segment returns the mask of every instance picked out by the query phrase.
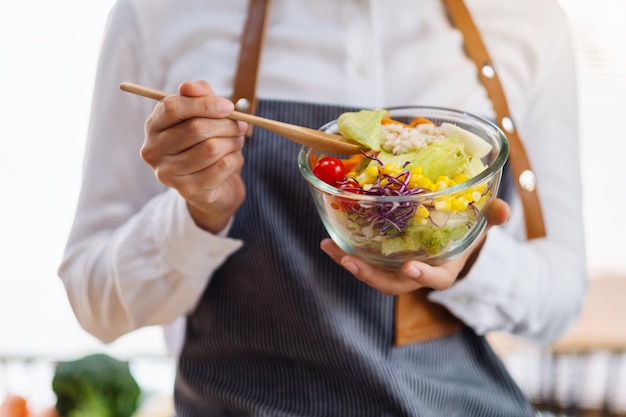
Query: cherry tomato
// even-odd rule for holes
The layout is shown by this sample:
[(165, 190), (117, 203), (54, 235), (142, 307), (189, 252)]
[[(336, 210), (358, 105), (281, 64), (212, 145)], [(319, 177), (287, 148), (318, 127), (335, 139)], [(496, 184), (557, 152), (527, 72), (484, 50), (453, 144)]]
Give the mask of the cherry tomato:
[[(352, 212), (359, 209), (360, 205), (359, 202), (351, 199), (341, 197), (337, 197), (333, 207), (338, 210), (340, 209), (346, 212)], [(357, 194), (362, 194), (365, 192), (355, 179), (348, 179), (336, 185), (341, 190)]]
[(346, 175), (345, 168), (342, 161), (336, 157), (326, 156), (318, 161), (313, 170), (314, 175), (324, 182), (334, 186), (345, 179)]
[(364, 193), (362, 188), (358, 183), (358, 182), (353, 179), (349, 179), (347, 180), (342, 182), (338, 184), (336, 184), (336, 187), (344, 191), (352, 192), (355, 193), (360, 194)]

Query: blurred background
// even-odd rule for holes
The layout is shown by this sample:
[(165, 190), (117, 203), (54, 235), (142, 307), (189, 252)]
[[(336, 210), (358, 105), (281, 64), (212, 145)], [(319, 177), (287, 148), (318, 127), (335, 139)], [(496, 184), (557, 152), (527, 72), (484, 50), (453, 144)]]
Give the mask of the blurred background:
[[(0, 400), (8, 393), (24, 395), (35, 408), (54, 403), (50, 382), (54, 363), (95, 352), (103, 352), (130, 362), (132, 371), (144, 390), (168, 396), (173, 382), (174, 366), (166, 354), (160, 328), (147, 328), (122, 338), (111, 345), (103, 345), (80, 329), (71, 311), (56, 272), (70, 226), (80, 184), (82, 157), (98, 48), (112, 0), (89, 2), (74, 0), (33, 0), (28, 2), (3, 2), (0, 6), (0, 49), (3, 63), (0, 67), (3, 99), (0, 103), (1, 141), (0, 185), (3, 196), (0, 211)], [(626, 0), (560, 0), (570, 20), (575, 43), (579, 73), (582, 139), (581, 157), (585, 190), (584, 203), (590, 275), (592, 280), (606, 278), (626, 284), (626, 260), (622, 238), (626, 233), (620, 212), (626, 205), (626, 189), (623, 185), (626, 135), (620, 123), (626, 121)], [(507, 363), (530, 395), (540, 397), (546, 384), (531, 380), (522, 374), (524, 360), (545, 361), (545, 351), (506, 356)], [(607, 389), (607, 377), (596, 367), (593, 375), (605, 388), (593, 388), (598, 401), (608, 391), (626, 400), (626, 376), (612, 375), (611, 389)], [(600, 355), (609, 355), (621, 369), (626, 375), (626, 363), (621, 347), (599, 347)], [(626, 416), (626, 404), (613, 401), (612, 409), (622, 408)], [(561, 382), (560, 392), (564, 398), (572, 395)], [(609, 363), (594, 356), (588, 362)], [(626, 328), (626, 315), (621, 322)]]

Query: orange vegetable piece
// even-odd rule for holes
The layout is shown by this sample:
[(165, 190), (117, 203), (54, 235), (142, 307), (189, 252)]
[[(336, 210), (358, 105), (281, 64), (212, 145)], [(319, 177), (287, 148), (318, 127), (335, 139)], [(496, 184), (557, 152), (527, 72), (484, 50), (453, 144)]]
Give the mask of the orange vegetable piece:
[(398, 124), (400, 125), (408, 128), (411, 127), (411, 126), (396, 120), (392, 119), (388, 116), (386, 116), (381, 120), (381, 124), (383, 125), (394, 124)]
[(434, 124), (433, 122), (426, 118), (419, 116), (414, 117), (414, 118), (410, 124), (410, 127), (414, 127), (420, 124)]
[(26, 399), (18, 395), (14, 395), (8, 394), (0, 406), (0, 417), (29, 417), (29, 412), (27, 407), (27, 403)]
[(316, 156), (314, 152), (309, 152), (309, 158), (311, 167), (315, 167), (318, 161)]
[(363, 154), (359, 153), (360, 154), (355, 154), (350, 157), (350, 158), (342, 160), (346, 172), (350, 172), (353, 171), (360, 161), (365, 157)]

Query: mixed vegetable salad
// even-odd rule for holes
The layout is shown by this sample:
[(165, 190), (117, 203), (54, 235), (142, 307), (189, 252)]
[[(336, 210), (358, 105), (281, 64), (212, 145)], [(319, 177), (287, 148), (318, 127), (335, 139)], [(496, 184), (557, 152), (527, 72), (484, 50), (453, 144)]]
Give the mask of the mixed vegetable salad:
[(482, 159), (491, 152), (492, 146), (476, 135), (451, 123), (434, 124), (431, 120), (418, 116), (406, 122), (392, 119), (386, 110), (363, 110), (341, 114), (336, 123), (341, 134), (370, 149), (342, 160), (335, 156), (310, 154), (313, 174), (322, 181), (343, 191), (361, 196), (412, 196), (416, 198), (385, 201), (378, 198), (355, 198), (332, 195), (325, 196), (325, 215), (334, 230), (344, 231), (352, 246), (386, 256), (408, 252), (434, 256), (465, 235), (475, 224), (491, 191), (490, 181), (469, 187), (457, 187), (458, 191), (438, 192), (462, 183), (486, 169)]

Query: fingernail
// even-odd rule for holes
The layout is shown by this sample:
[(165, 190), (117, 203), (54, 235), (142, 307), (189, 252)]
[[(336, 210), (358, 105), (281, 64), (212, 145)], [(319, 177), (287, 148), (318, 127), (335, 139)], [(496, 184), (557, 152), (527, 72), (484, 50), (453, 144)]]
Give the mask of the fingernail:
[(234, 109), (234, 105), (230, 100), (224, 99), (219, 99), (216, 104), (218, 112), (221, 114), (231, 114)]
[(342, 266), (346, 269), (351, 273), (355, 275), (359, 272), (357, 265), (350, 261), (342, 261)]
[(413, 279), (417, 279), (421, 274), (421, 271), (416, 267), (413, 265), (411, 265), (406, 268), (405, 273), (408, 276)]
[(237, 121), (238, 127), (242, 135), (245, 135), (247, 132), (249, 126), (247, 122), (239, 121)]

